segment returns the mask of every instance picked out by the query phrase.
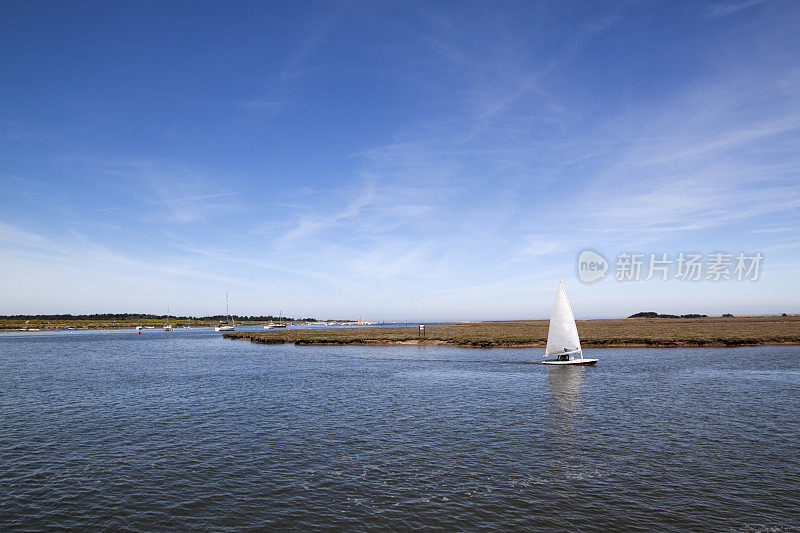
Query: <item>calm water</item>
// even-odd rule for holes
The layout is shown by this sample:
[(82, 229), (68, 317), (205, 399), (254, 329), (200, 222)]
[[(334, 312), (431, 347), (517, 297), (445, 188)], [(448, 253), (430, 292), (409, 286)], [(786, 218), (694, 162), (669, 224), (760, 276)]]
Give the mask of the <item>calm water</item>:
[(665, 350), (627, 349), (590, 351), (602, 359), (595, 368), (552, 368), (523, 362), (540, 360), (540, 350), (481, 350), (404, 347), (383, 348), (266, 346), (222, 339), (210, 329), (188, 331), (29, 333), (0, 333), (0, 529), (98, 528), (143, 530), (228, 529), (409, 529), (665, 530), (776, 531), (798, 530), (800, 518), (800, 347)]

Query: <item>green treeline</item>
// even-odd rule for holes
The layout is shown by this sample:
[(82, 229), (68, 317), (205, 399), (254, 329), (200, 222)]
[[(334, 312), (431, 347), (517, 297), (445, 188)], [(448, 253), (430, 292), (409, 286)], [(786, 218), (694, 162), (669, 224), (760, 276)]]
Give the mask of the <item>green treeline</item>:
[[(81, 320), (102, 321), (115, 320), (124, 321), (147, 320), (166, 319), (167, 315), (121, 313), (108, 313), (104, 314), (96, 314), (74, 315), (70, 314), (32, 315), (0, 315), (0, 319), (13, 320), (51, 320), (62, 321)], [(274, 321), (278, 320), (289, 321), (317, 321), (313, 317), (303, 318), (282, 317), (269, 315), (255, 316), (248, 316), (232, 315), (233, 319), (239, 321)], [(177, 320), (227, 320), (226, 315), (218, 315), (198, 317), (192, 316), (183, 316), (169, 315), (169, 318)]]

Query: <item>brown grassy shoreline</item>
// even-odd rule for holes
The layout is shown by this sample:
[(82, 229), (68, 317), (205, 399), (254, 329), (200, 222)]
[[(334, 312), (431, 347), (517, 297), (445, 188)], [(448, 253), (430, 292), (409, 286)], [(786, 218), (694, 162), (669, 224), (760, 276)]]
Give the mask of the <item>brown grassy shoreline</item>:
[[(800, 315), (751, 317), (676, 319), (609, 319), (578, 321), (577, 325), (583, 348), (621, 347), (722, 347), (791, 344), (800, 344)], [(426, 326), (426, 338), (419, 338), (417, 327), (377, 328), (351, 328), (225, 333), (224, 338), (250, 341), (262, 344), (331, 345), (437, 345), (482, 348), (522, 348), (545, 347), (547, 336), (548, 320), (532, 321), (487, 322), (467, 323), (457, 326)]]

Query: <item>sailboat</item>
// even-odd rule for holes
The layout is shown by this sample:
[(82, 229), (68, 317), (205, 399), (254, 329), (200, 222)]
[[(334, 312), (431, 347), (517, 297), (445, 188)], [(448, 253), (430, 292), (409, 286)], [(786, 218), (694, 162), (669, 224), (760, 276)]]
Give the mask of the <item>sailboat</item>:
[(226, 311), (227, 323), (215, 326), (215, 331), (222, 332), (231, 331), (235, 331), (235, 326), (231, 317), (229, 313), (229, 302), (228, 293), (226, 290)]
[(172, 331), (174, 330), (173, 326), (169, 323), (169, 305), (167, 309), (167, 314), (165, 319), (165, 323), (164, 328), (163, 326), (164, 331)]
[[(551, 314), (544, 364), (557, 365), (594, 365), (599, 359), (585, 359), (583, 356), (574, 316), (562, 283), (559, 282)], [(556, 357), (556, 360), (547, 360), (548, 357)]]
[(286, 328), (287, 327), (285, 323), (283, 321), (282, 315), (282, 311), (279, 311), (279, 322), (269, 322), (266, 326), (265, 324), (264, 329)]

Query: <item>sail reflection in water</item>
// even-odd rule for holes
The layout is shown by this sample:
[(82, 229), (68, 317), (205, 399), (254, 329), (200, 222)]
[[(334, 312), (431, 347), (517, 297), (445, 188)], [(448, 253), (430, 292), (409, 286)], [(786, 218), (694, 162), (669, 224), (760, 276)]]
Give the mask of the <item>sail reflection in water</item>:
[(583, 372), (588, 370), (584, 367), (576, 366), (561, 366), (559, 367), (547, 367), (547, 376), (546, 380), (550, 395), (550, 405), (547, 412), (553, 431), (554, 440), (564, 445), (574, 445), (575, 433), (575, 421), (579, 417), (580, 399), (580, 390), (583, 377)]
[(593, 374), (591, 367), (575, 366), (546, 366), (547, 402), (544, 431), (545, 444), (544, 449), (546, 455), (542, 462), (545, 469), (542, 478), (543, 483), (553, 488), (553, 497), (564, 504), (574, 501), (576, 492), (582, 492), (581, 485), (600, 475), (595, 458), (588, 450), (584, 437), (585, 404), (582, 400), (581, 388), (584, 380), (584, 373)]
[(580, 389), (583, 378), (583, 372), (588, 370), (586, 368), (578, 367), (547, 367), (547, 382), (553, 402), (557, 409), (556, 416), (562, 419), (569, 419), (578, 410)]

